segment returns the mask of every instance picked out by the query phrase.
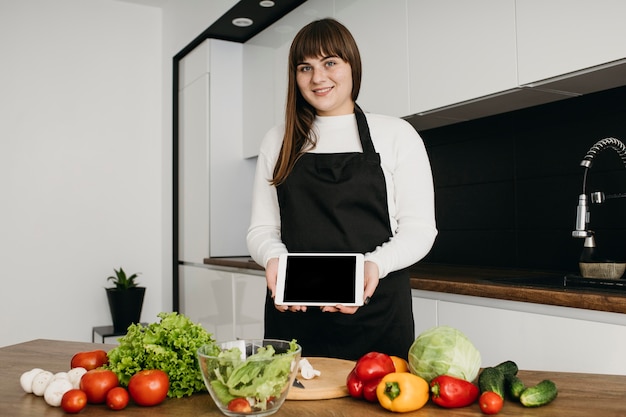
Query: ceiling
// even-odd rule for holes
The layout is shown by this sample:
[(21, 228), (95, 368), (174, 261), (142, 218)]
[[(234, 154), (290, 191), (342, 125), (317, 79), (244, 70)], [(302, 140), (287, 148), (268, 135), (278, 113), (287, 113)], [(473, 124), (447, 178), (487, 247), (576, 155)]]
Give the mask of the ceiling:
[[(247, 41), (284, 16), (305, 2), (307, 0), (240, 0), (230, 9), (223, 15), (209, 26), (200, 36), (203, 40), (208, 38), (212, 38), (242, 43)], [(148, 6), (163, 7), (167, 5), (171, 5), (173, 0), (122, 0), (126, 2), (140, 4)], [(233, 24), (234, 19), (250, 19), (252, 23), (248, 26), (241, 27)]]

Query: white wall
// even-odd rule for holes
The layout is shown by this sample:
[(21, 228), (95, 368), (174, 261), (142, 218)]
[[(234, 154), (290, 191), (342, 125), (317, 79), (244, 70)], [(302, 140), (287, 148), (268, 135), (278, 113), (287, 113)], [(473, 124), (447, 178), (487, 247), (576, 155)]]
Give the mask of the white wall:
[(105, 292), (106, 278), (120, 265), (128, 272), (142, 272), (139, 282), (148, 288), (142, 318), (154, 322), (157, 313), (171, 308), (171, 57), (234, 4), (236, 0), (175, 2), (168, 0), (158, 1), (163, 8), (110, 0), (0, 0), (0, 151), (0, 264), (2, 269), (0, 299), (0, 346), (37, 338), (89, 341), (92, 326), (111, 323)]

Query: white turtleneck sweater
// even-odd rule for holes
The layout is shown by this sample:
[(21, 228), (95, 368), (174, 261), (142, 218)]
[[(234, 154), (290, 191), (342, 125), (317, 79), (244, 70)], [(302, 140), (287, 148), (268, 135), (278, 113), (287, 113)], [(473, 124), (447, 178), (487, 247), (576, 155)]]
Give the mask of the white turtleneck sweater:
[[(387, 197), (392, 237), (373, 251), (365, 255), (365, 260), (377, 263), (381, 279), (394, 271), (410, 266), (424, 257), (430, 250), (437, 233), (435, 221), (433, 181), (429, 160), (421, 138), (409, 123), (399, 118), (366, 113), (373, 144), (380, 156), (387, 189)], [(248, 248), (253, 259), (259, 264), (265, 266), (269, 260), (287, 252), (280, 235), (280, 214), (276, 188), (269, 184), (282, 142), (284, 125), (279, 125), (270, 130), (263, 139), (258, 158), (253, 190), (251, 223), (247, 235)], [(309, 152), (319, 153), (362, 152), (355, 115), (351, 114), (340, 116), (316, 117), (313, 128), (317, 133), (318, 140), (316, 148)]]

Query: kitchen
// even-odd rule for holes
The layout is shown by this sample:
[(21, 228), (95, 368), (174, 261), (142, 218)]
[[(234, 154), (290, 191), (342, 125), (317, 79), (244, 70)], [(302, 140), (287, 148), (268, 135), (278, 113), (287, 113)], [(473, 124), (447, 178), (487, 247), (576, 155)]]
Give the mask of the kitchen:
[[(185, 4), (175, 8), (165, 2), (162, 9), (143, 5), (106, 1), (94, 2), (58, 1), (57, 8), (43, 2), (33, 2), (40, 10), (34, 13), (20, 2), (3, 1), (2, 6), (3, 49), (17, 67), (10, 66), (5, 91), (9, 92), (2, 101), (8, 120), (35, 120), (31, 128), (42, 127), (33, 136), (51, 137), (53, 141), (28, 142), (26, 124), (3, 124), (3, 145), (13, 146), (1, 154), (13, 156), (2, 163), (9, 200), (17, 202), (5, 216), (7, 233), (2, 241), (8, 267), (5, 287), (28, 296), (4, 297), (0, 346), (42, 337), (89, 341), (92, 326), (110, 322), (102, 288), (112, 268), (122, 265), (125, 269), (142, 272), (141, 280), (149, 290), (143, 318), (155, 317), (157, 312), (171, 308), (171, 140), (171, 57), (233, 5), (233, 1), (213, 2), (209, 5)], [(572, 187), (572, 199), (563, 213), (554, 214), (570, 227), (573, 223), (579, 180)], [(617, 12), (598, 17), (604, 28), (619, 28)], [(576, 161), (599, 137), (592, 131), (582, 139)], [(92, 35), (77, 40), (75, 34), (87, 29), (85, 21), (108, 37)], [(459, 89), (451, 87), (429, 97), (440, 97)], [(132, 106), (121, 112), (119, 102)], [(575, 162), (571, 169), (574, 179), (578, 168)], [(23, 312), (23, 318), (15, 319), (15, 311)], [(100, 99), (88, 109), (94, 95)], [(473, 90), (468, 98), (483, 95)], [(43, 74), (54, 75), (51, 79), (41, 78)], [(466, 83), (476, 88), (483, 83)], [(103, 115), (103, 120), (94, 118), (93, 114)], [(102, 23), (94, 24), (94, 14)], [(572, 240), (573, 249), (581, 242)], [(485, 2), (487, 8), (492, 11), (491, 2)], [(83, 89), (91, 84), (95, 89)], [(73, 151), (62, 151), (64, 146)]]

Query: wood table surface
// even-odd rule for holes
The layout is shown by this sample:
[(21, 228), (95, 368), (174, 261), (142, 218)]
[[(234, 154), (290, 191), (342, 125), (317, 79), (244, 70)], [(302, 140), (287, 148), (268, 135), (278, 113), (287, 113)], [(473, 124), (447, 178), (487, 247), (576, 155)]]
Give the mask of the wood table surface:
[[(507, 400), (499, 416), (573, 417), (626, 416), (626, 376), (529, 371), (521, 370), (518, 375), (529, 385), (547, 379), (553, 380), (559, 389), (559, 397), (547, 406), (536, 408), (527, 408)], [(61, 409), (48, 406), (42, 398), (24, 392), (20, 387), (19, 378), (22, 373), (36, 367), (56, 372), (68, 370), (71, 357), (77, 352), (101, 348), (112, 349), (111, 345), (38, 339), (27, 342), (0, 348), (0, 417), (62, 416), (66, 415)], [(151, 417), (170, 416), (222, 416), (207, 393), (201, 393), (181, 399), (167, 399), (160, 405), (153, 407), (141, 407), (131, 404), (122, 411), (110, 411), (103, 405), (89, 405), (78, 415), (83, 416), (135, 416), (142, 415)], [(383, 409), (378, 405), (348, 398), (308, 401), (287, 401), (274, 416), (280, 417), (295, 416), (299, 417), (390, 416), (394, 414)], [(447, 416), (462, 417), (483, 415), (477, 404), (465, 408), (448, 410), (429, 403), (422, 409), (401, 415), (418, 417)], [(601, 354), (589, 353), (598, 355), (598, 360), (602, 360)]]

